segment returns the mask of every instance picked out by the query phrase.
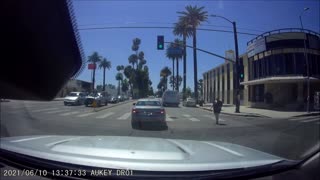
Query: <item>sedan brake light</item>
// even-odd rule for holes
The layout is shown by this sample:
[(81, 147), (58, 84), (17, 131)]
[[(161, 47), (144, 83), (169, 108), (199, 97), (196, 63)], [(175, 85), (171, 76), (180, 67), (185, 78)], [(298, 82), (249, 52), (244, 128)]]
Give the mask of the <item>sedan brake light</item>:
[(160, 113), (163, 114), (165, 113), (165, 110), (161, 110)]
[(132, 109), (132, 113), (137, 113), (139, 112), (135, 109)]

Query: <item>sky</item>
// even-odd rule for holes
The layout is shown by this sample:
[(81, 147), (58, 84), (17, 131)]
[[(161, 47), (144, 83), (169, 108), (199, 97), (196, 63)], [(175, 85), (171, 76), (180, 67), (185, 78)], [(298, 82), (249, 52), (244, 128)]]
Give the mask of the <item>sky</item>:
[[(140, 51), (144, 51), (153, 87), (155, 91), (160, 79), (160, 70), (166, 66), (172, 69), (172, 62), (165, 55), (165, 50), (157, 50), (156, 46), (157, 40), (157, 35), (164, 35), (165, 42), (171, 41), (179, 37), (174, 36), (171, 29), (91, 29), (94, 28), (131, 26), (166, 27), (171, 27), (173, 23), (178, 22), (178, 16), (177, 11), (185, 11), (185, 6), (190, 5), (204, 6), (209, 15), (215, 14), (226, 17), (237, 24), (239, 52), (240, 55), (246, 52), (247, 42), (256, 37), (255, 35), (247, 35), (241, 33), (248, 33), (258, 35), (268, 31), (285, 28), (301, 28), (299, 16), (305, 6), (311, 8), (304, 12), (302, 18), (304, 28), (320, 33), (320, 15), (319, 11), (320, 3), (316, 0), (278, 0), (264, 1), (260, 0), (246, 1), (217, 0), (205, 1), (200, 0), (194, 1), (171, 0), (169, 1), (156, 1), (152, 0), (146, 1), (139, 0), (135, 1), (127, 1), (119, 0), (115, 1), (107, 0), (73, 0), (73, 6), (85, 56), (86, 58), (95, 51), (104, 57), (111, 61), (112, 68), (106, 72), (106, 84), (112, 84), (117, 85), (115, 78), (117, 65), (129, 65), (128, 58), (133, 52), (131, 49), (133, 38), (141, 38)], [(225, 57), (225, 51), (230, 49), (234, 51), (234, 42), (233, 33), (210, 31), (203, 31), (197, 30), (197, 47)], [(203, 78), (203, 73), (225, 62), (224, 60), (217, 57), (200, 52), (198, 52), (198, 79)], [(208, 17), (207, 21), (202, 23), (199, 28), (219, 30), (227, 30), (232, 31), (232, 24), (220, 18), (214, 17)], [(193, 56), (192, 49), (187, 48), (187, 87), (193, 88)], [(91, 81), (91, 70), (86, 69), (76, 78), (82, 80)], [(103, 71), (98, 69), (96, 73), (96, 85), (102, 84), (103, 76)], [(179, 66), (179, 74), (182, 75), (183, 69), (181, 60)], [(188, 38), (187, 44), (192, 46), (192, 38)]]

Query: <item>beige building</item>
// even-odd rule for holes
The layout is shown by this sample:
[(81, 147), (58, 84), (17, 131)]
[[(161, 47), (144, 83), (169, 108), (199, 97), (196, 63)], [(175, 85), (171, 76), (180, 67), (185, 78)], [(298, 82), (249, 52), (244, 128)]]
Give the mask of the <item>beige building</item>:
[[(317, 104), (316, 99), (320, 98), (315, 96), (320, 90), (320, 38), (319, 34), (311, 31), (298, 29), (285, 29), (267, 32), (255, 38), (247, 43), (247, 52), (239, 57), (243, 76), (240, 81), (240, 94), (241, 104), (251, 107), (268, 108), (292, 110), (301, 110), (306, 108), (307, 101), (308, 87), (307, 80), (309, 71), (310, 87), (310, 110)], [(219, 97), (225, 104), (234, 104), (234, 94), (233, 71), (234, 67), (233, 63), (225, 63), (203, 74), (204, 82), (204, 86), (203, 93), (205, 102), (212, 102), (213, 98)], [(306, 51), (304, 49), (304, 43), (306, 43)], [(307, 61), (303, 52), (306, 52)]]

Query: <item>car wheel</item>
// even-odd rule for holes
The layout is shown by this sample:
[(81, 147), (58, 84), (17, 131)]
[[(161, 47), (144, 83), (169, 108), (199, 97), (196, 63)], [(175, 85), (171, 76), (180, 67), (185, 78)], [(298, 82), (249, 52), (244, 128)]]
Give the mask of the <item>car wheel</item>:
[(88, 107), (88, 104), (86, 103), (85, 102), (85, 106)]
[(138, 129), (138, 125), (137, 121), (131, 120), (131, 123), (132, 129)]
[(64, 101), (64, 105), (67, 106), (67, 103), (65, 102)]

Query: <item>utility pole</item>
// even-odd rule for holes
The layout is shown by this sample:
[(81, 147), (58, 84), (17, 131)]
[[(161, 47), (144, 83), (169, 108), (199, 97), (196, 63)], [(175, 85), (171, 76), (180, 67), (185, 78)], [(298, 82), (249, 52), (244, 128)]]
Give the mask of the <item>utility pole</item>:
[(232, 22), (233, 26), (234, 36), (235, 45), (236, 61), (235, 65), (236, 65), (234, 76), (237, 78), (235, 78), (236, 82), (236, 107), (235, 111), (236, 113), (240, 113), (240, 88), (239, 73), (240, 63), (239, 59), (238, 44), (237, 33), (236, 26), (236, 22)]

